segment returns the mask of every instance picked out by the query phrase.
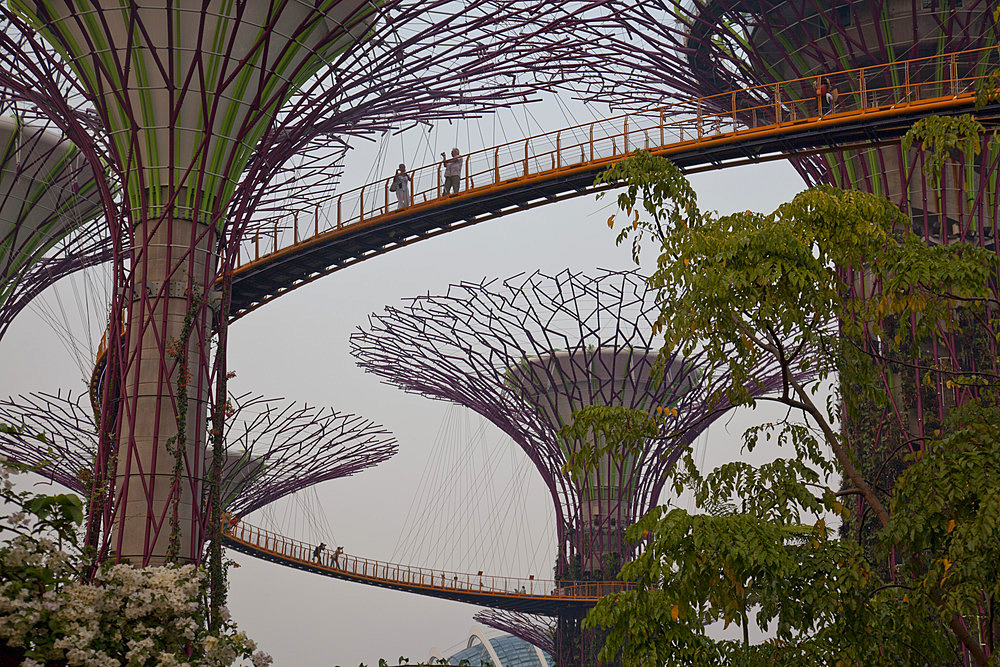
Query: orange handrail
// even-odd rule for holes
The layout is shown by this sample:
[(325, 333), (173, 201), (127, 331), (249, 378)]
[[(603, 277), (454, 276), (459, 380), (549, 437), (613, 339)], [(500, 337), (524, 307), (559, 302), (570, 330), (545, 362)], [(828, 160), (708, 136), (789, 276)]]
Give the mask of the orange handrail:
[(350, 578), (408, 588), (500, 596), (557, 599), (572, 601), (589, 601), (611, 593), (629, 589), (631, 585), (618, 581), (560, 581), (492, 575), (463, 573), (441, 569), (425, 568), (370, 559), (338, 551), (321, 551), (317, 557), (317, 546), (286, 537), (240, 521), (228, 524), (226, 538), (291, 565), (302, 565)]
[[(849, 82), (851, 87), (840, 93), (833, 109), (824, 109), (825, 102), (814, 93), (815, 76), (751, 87), (706, 97), (687, 99), (654, 108), (564, 128), (472, 152), (465, 156), (465, 192), (483, 190), (507, 183), (618, 158), (639, 148), (634, 138), (642, 135), (648, 148), (650, 134), (660, 137), (658, 149), (702, 144), (782, 127), (812, 123), (948, 100), (963, 99), (971, 104), (975, 82), (986, 77), (986, 71), (959, 78), (957, 63), (960, 59), (986, 65), (986, 57), (1000, 47), (983, 48), (822, 74), (828, 81)], [(274, 231), (247, 233), (242, 243), (236, 267), (266, 260), (272, 254), (305, 244), (322, 234), (396, 214), (388, 189), (389, 177), (341, 193), (324, 209), (316, 208), (312, 224), (305, 222), (303, 234), (298, 231), (299, 217), (293, 212), (274, 224)], [(437, 206), (441, 192), (440, 162), (411, 170), (411, 207)], [(416, 190), (417, 182), (426, 184), (422, 190)], [(383, 198), (370, 195), (382, 191)]]

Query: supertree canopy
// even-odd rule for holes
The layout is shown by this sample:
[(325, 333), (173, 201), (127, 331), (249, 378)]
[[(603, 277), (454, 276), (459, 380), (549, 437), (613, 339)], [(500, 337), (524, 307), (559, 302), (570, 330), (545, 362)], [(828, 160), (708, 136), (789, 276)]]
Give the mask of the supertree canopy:
[[(969, 92), (968, 75), (980, 75), (997, 66), (997, 3), (978, 0), (678, 0), (620, 5), (602, 26), (599, 75), (592, 80), (586, 95), (625, 107), (650, 107), (672, 97), (702, 97), (726, 92), (726, 109), (749, 109), (762, 103), (774, 108), (773, 92), (765, 84), (788, 80), (801, 87), (798, 113), (809, 117), (883, 104), (902, 104)], [(847, 146), (827, 145), (818, 137), (819, 151), (792, 156), (792, 163), (809, 185), (825, 184), (884, 195), (910, 217), (912, 231), (933, 245), (967, 241), (1000, 253), (1000, 237), (997, 233), (1000, 150), (987, 131), (977, 152), (951, 151), (941, 168), (930, 168), (917, 147), (905, 152), (899, 139), (864, 142)], [(876, 486), (888, 490), (901, 470), (901, 460), (893, 455), (921, 447), (955, 405), (977, 395), (977, 389), (947, 382), (955, 373), (997, 373), (996, 339), (992, 332), (971, 324), (981, 315), (963, 307), (955, 311), (955, 326), (935, 341), (909, 346), (902, 358), (888, 359), (878, 350), (887, 402), (860, 406), (846, 419), (844, 432)], [(846, 275), (848, 283), (867, 290), (878, 289), (859, 275)], [(887, 99), (885, 90), (905, 84), (905, 93)], [(981, 118), (987, 127), (995, 123), (995, 113)], [(993, 279), (989, 287), (996, 295), (1000, 280)], [(854, 516), (863, 516), (861, 500)]]
[[(397, 450), (396, 440), (382, 427), (362, 417), (246, 394), (230, 398), (231, 417), (227, 422), (223, 438), (226, 454), (221, 493), (223, 509), (238, 519), (281, 498), (319, 483), (352, 475), (389, 459)], [(87, 497), (91, 491), (90, 481), (98, 446), (97, 427), (86, 395), (35, 393), (0, 401), (0, 423), (12, 425), (12, 432), (0, 433), (0, 454), (4, 459), (29, 466), (39, 475)]]
[[(669, 470), (690, 443), (731, 406), (722, 390), (729, 383), (727, 374), (698, 355), (686, 359), (672, 354), (658, 359), (653, 325), (660, 311), (643, 278), (634, 272), (603, 272), (592, 278), (566, 271), (552, 277), (537, 273), (507, 280), (454, 284), (445, 295), (411, 298), (406, 305), (371, 316), (369, 325), (351, 336), (351, 346), (360, 366), (401, 389), (472, 408), (510, 436), (532, 461), (548, 488), (555, 507), (557, 526), (556, 578), (563, 581), (612, 580), (635, 547), (624, 539), (625, 528), (657, 504)], [(563, 440), (557, 431), (571, 420), (572, 412), (588, 405), (621, 406), (664, 416), (661, 437), (649, 441), (638, 454), (600, 460), (583, 478), (570, 479), (561, 470), (580, 443)], [(588, 648), (579, 644), (577, 618), (560, 618), (559, 664), (579, 664), (576, 660), (590, 660)], [(755, 396), (780, 386), (780, 375), (761, 368), (764, 385), (749, 388)]]
[[(85, 99), (98, 119), (101, 138), (90, 147), (106, 161), (125, 195), (111, 228), (115, 283), (109, 334), (105, 402), (118, 402), (116, 409), (103, 409), (104, 420), (94, 484), (102, 487), (104, 474), (112, 475), (112, 498), (90, 530), (99, 530), (117, 558), (146, 563), (166, 557), (199, 558), (208, 515), (201, 503), (207, 418), (224, 392), (227, 277), (246, 229), (277, 209), (321, 201), (329, 193), (345, 141), (418, 121), (461, 117), (526, 100), (532, 92), (560, 78), (583, 49), (565, 30), (572, 22), (557, 1), (489, 0), (408, 2), (401, 0), (305, 0), (140, 2), (11, 0), (3, 10), (9, 25), (0, 45), (0, 84), (57, 120), (74, 141), (84, 141), (81, 117), (67, 112), (66, 96)], [(213, 330), (219, 331), (219, 354), (210, 352)], [(167, 552), (179, 543), (180, 554)]]
[(15, 317), (39, 292), (62, 276), (93, 263), (110, 260), (110, 247), (101, 217), (103, 210), (93, 170), (80, 155), (80, 151), (51, 124), (37, 118), (28, 118), (12, 109), (0, 116), (0, 339)]

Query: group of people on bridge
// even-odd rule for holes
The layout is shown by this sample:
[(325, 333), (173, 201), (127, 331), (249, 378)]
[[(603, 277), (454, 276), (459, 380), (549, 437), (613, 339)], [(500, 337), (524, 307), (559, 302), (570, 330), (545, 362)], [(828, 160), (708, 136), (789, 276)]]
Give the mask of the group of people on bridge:
[[(441, 153), (442, 160), (441, 165), (444, 170), (444, 179), (442, 196), (454, 195), (458, 193), (461, 183), (461, 176), (464, 159), (458, 148), (452, 148), (451, 157), (447, 157), (445, 153)], [(412, 180), (404, 164), (400, 164), (389, 186), (389, 191), (395, 193), (397, 200), (397, 210), (403, 210), (412, 204), (411, 184)]]
[[(328, 552), (326, 542), (319, 542), (321, 543), (313, 549), (313, 557), (320, 565), (336, 569), (345, 569), (340, 562), (340, 557), (343, 553), (343, 547), (339, 546), (332, 552)], [(523, 585), (519, 588), (515, 586), (513, 593), (517, 594), (526, 595), (528, 590)], [(451, 588), (459, 589), (459, 577), (457, 574), (453, 576)], [(441, 579), (440, 588), (446, 588), (446, 576), (444, 572), (440, 572)], [(432, 575), (432, 585), (434, 585), (433, 579), (436, 579), (436, 575)], [(483, 574), (480, 571), (479, 576)]]
[[(343, 552), (343, 546), (339, 546), (328, 556), (326, 564), (329, 567), (340, 569), (339, 558)], [(323, 565), (323, 554), (326, 549), (326, 545), (325, 542), (321, 542), (314, 550), (313, 557)]]

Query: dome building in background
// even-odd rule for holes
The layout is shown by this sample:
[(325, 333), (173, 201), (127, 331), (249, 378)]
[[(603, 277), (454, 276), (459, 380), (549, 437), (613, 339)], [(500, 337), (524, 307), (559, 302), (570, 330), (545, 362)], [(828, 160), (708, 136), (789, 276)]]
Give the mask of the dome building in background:
[(434, 664), (438, 661), (444, 659), (451, 665), (459, 665), (464, 659), (472, 666), (489, 665), (493, 667), (553, 667), (554, 663), (552, 657), (540, 649), (517, 637), (506, 634), (488, 637), (480, 626), (473, 626), (469, 633), (465, 648), (447, 656), (436, 649), (431, 649), (428, 663)]

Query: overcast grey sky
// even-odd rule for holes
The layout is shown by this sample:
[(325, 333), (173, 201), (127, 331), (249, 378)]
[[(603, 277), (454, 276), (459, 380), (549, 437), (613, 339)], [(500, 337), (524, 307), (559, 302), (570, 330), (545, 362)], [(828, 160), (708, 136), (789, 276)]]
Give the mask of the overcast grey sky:
[[(317, 490), (335, 538), (350, 553), (377, 559), (390, 559), (415, 497), (445, 495), (448, 489), (428, 490), (421, 475), (444, 420), (456, 418), (445, 404), (403, 393), (358, 370), (349, 353), (348, 336), (369, 314), (411, 295), (443, 292), (451, 282), (513, 276), (520, 272), (628, 268), (632, 265), (627, 248), (616, 248), (606, 221), (612, 210), (612, 196), (599, 202), (588, 196), (480, 224), (388, 253), (322, 279), (281, 298), (233, 325), (230, 336), (230, 367), (237, 372), (233, 392), (250, 391), (364, 415), (387, 426), (399, 440), (399, 454), (376, 469), (323, 485)], [(477, 607), (327, 579), (233, 554), (240, 567), (231, 572), (230, 608), (239, 625), (283, 666), (320, 667), (377, 664), (378, 657), (424, 659), (433, 645), (443, 649), (464, 640)], [(79, 368), (56, 336), (35, 312), (21, 315), (0, 345), (0, 395), (69, 388), (83, 392)], [(745, 209), (770, 210), (802, 189), (801, 181), (786, 163), (772, 163), (698, 175), (692, 178), (704, 207), (725, 212)], [(495, 571), (491, 565), (504, 562), (513, 537), (470, 526), (466, 534), (493, 555), (484, 563), (483, 548), (473, 551), (446, 530), (424, 541), (437, 544), (449, 567), (464, 571), (550, 578), (555, 548), (537, 555), (531, 571)], [(466, 151), (473, 131), (456, 125), (419, 138), (388, 139), (385, 164), (394, 165), (400, 154), (410, 162), (427, 153), (434, 155), (456, 143)], [(739, 442), (721, 423), (710, 432), (708, 466), (739, 457)], [(454, 485), (510, 484), (497, 476), (515, 474), (501, 466), (496, 472), (463, 468)], [(362, 181), (369, 171), (373, 147), (367, 145), (350, 158), (348, 184)], [(552, 130), (566, 123), (557, 106), (548, 104), (533, 113), (537, 126)], [(529, 472), (515, 483), (526, 485), (525, 497), (538, 498), (541, 482)], [(514, 471), (520, 453), (494, 432), (489, 446), (506, 448)], [(303, 539), (315, 539), (316, 528), (305, 525), (288, 525), (288, 532)], [(547, 507), (529, 508), (529, 522), (551, 522)], [(61, 290), (59, 300), (73, 301), (72, 289)], [(440, 517), (446, 523), (463, 521), (465, 517)], [(524, 528), (534, 536), (548, 526)], [(397, 561), (427, 565), (397, 555)]]

